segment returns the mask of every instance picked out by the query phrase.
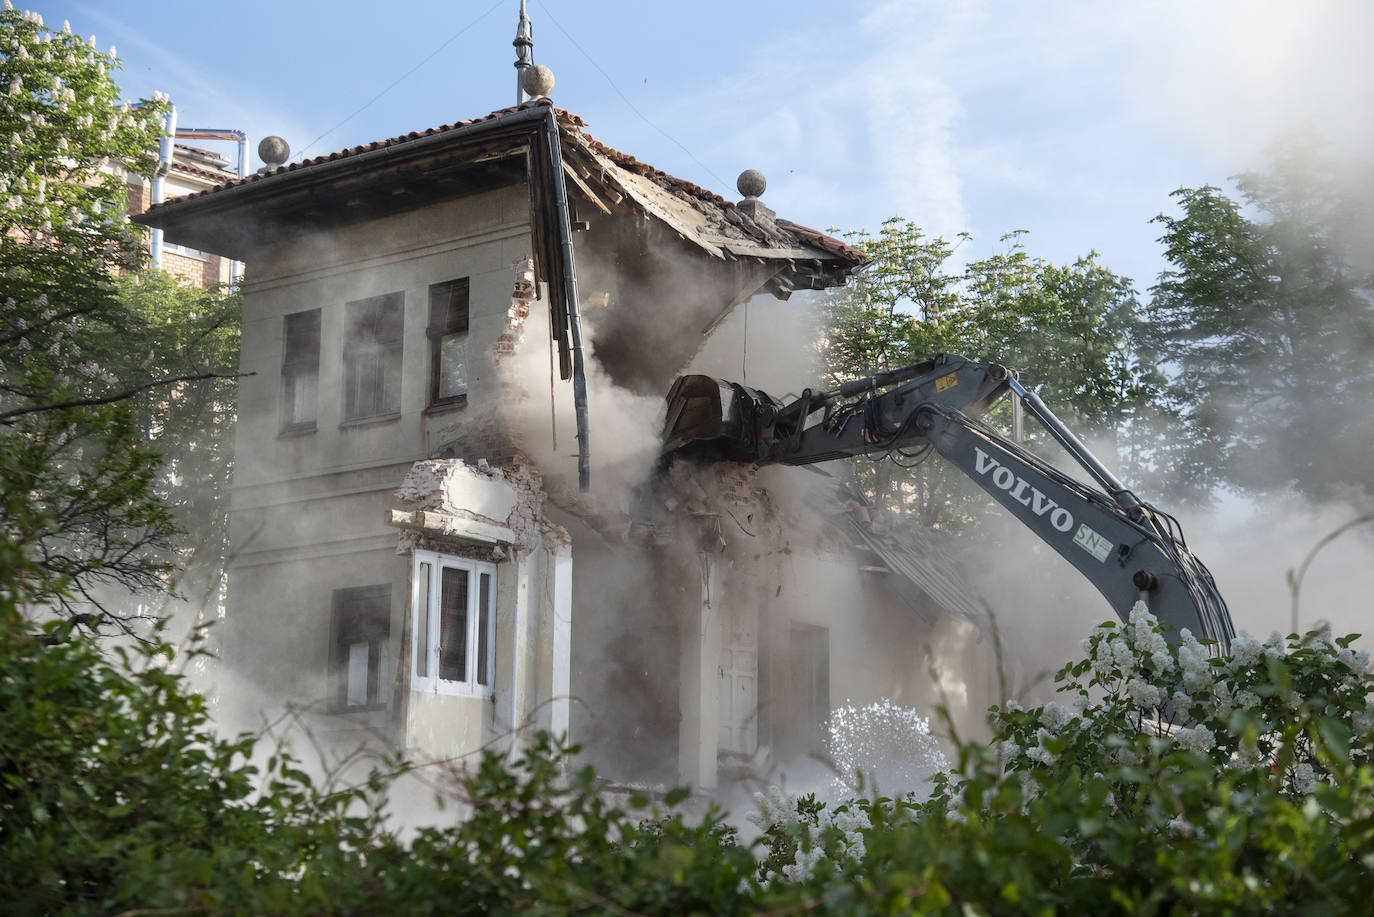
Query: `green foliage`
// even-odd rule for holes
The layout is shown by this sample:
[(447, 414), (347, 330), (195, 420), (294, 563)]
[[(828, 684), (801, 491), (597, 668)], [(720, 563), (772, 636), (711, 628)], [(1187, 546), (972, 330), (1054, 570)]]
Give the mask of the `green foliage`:
[(133, 908), (166, 908), (174, 912), (283, 913), (309, 911), (313, 901), (329, 900), (312, 873), (361, 868), (362, 852), (382, 834), (375, 796), (381, 781), (331, 794), (320, 792), (289, 755), (276, 755), (262, 774), (246, 760), (255, 748), (251, 737), (223, 741), (210, 732), (204, 698), (189, 690), (172, 663), (198, 654), (194, 644), (184, 655), (159, 637), (107, 655), (65, 621), (38, 631), (20, 619), (12, 601), (0, 608), (0, 712), (7, 726), (0, 738), (0, 842), (7, 853), (0, 863), (0, 887), (7, 889), (9, 914), (110, 914)]
[(198, 377), (145, 391), (130, 400), (136, 423), (150, 446), (162, 455), (162, 469), (152, 491), (168, 508), (181, 535), (159, 556), (175, 569), (172, 586), (196, 607), (213, 607), (219, 598), (228, 557), (227, 507), (236, 415), (241, 301), (239, 294), (185, 286), (169, 273), (152, 272), (119, 278), (115, 289), (128, 320), (118, 353), (103, 354), (101, 361), (123, 379)]
[(993, 709), (994, 745), (960, 744), (958, 773), (940, 774), (932, 799), (856, 799), (833, 805), (772, 790), (759, 796), (755, 849), (742, 845), (714, 810), (698, 820), (670, 810), (685, 794), (671, 793), (666, 812), (632, 796), (622, 807), (587, 769), (572, 769), (569, 748), (538, 734), (511, 757), (489, 749), (465, 768), (419, 769), (453, 807), (452, 821), (401, 834), (387, 818), (387, 794), (406, 766), (381, 759), (355, 784), (332, 772), (316, 779), (280, 747), (267, 758), (253, 736), (224, 740), (210, 732), (205, 703), (172, 665), (196, 657), (199, 643), (180, 651), (160, 639), (109, 654), (62, 622), (37, 630), (0, 599), (0, 845), (0, 879), (11, 913), (391, 914), (760, 913), (909, 914), (1355, 912), (1374, 892), (1374, 716), (1366, 656), (1319, 632), (1261, 643), (1242, 635), (1232, 657), (1211, 660), (1195, 641), (1165, 645), (1156, 624), (1138, 611), (1128, 626), (1105, 625), (1085, 643), (1086, 655), (1057, 676), (1076, 705)]
[[(1086, 657), (1059, 672), (1060, 689), (1076, 699), (1072, 710), (1055, 702), (1026, 711), (1013, 704), (992, 711), (994, 746), (961, 745), (959, 774), (945, 775), (929, 801), (882, 799), (856, 802), (866, 817), (850, 830), (863, 838), (857, 852), (823, 831), (797, 831), (791, 825), (825, 825), (828, 813), (805, 799), (784, 819), (785, 801), (764, 798), (760, 808), (775, 815), (764, 870), (803, 866), (801, 880), (833, 901), (835, 912), (884, 912), (870, 902), (940, 913), (1357, 913), (1374, 890), (1374, 713), (1367, 656), (1321, 632), (1260, 642), (1242, 634), (1231, 657), (1215, 658), (1187, 635), (1176, 647), (1166, 643), (1156, 622), (1139, 605), (1125, 628), (1107, 623), (1085, 643)], [(821, 842), (825, 860), (810, 855), (807, 834)]]
[[(824, 354), (834, 382), (862, 376), (877, 368), (891, 368), (917, 362), (941, 352), (1002, 364), (1021, 371), (1023, 380), (1081, 433), (1109, 436), (1149, 398), (1155, 381), (1152, 371), (1137, 361), (1130, 346), (1138, 306), (1130, 282), (1102, 266), (1094, 253), (1069, 265), (1056, 265), (1028, 254), (1016, 232), (1004, 238), (1010, 244), (1006, 251), (959, 266), (954, 264), (955, 247), (943, 238), (929, 238), (911, 221), (892, 217), (877, 234), (849, 233), (848, 240), (868, 253), (871, 262), (844, 290), (830, 294)], [(861, 475), (861, 484), (879, 502), (906, 502), (929, 526), (968, 521), (973, 505), (958, 475), (938, 463), (926, 463), (912, 476), (889, 468)]]
[[(233, 368), (237, 305), (220, 297), (178, 290), (167, 278), (131, 279), (146, 261), (140, 238), (125, 216), (126, 176), (151, 173), (159, 135), (160, 101), (124, 104), (110, 76), (119, 61), (66, 29), (49, 30), (37, 15), (6, 9), (0, 13), (0, 133), (10, 140), (0, 162), (0, 456), (0, 537), (10, 546), (0, 567), (0, 588), (35, 608), (54, 607), (69, 613), (114, 601), (129, 589), (162, 590), (188, 549), (177, 541), (179, 520), (213, 520), (201, 541), (222, 546), (222, 513), (191, 503), (192, 485), (222, 483), (228, 464), (226, 428), (234, 406), (231, 391), (176, 382)], [(173, 459), (162, 465), (164, 448)]]
[(1185, 485), (1201, 490), (1222, 484), (1252, 491), (1290, 487), (1317, 498), (1374, 492), (1365, 454), (1374, 431), (1367, 408), (1374, 386), (1368, 363), (1374, 348), (1374, 268), (1349, 197), (1330, 165), (1299, 151), (1282, 155), (1271, 172), (1238, 178), (1239, 201), (1211, 186), (1175, 191), (1179, 214), (1158, 216), (1171, 269), (1161, 274), (1137, 337), (1144, 351), (1171, 370), (1166, 402), (1184, 427), (1170, 438), (1185, 446), (1167, 453)]

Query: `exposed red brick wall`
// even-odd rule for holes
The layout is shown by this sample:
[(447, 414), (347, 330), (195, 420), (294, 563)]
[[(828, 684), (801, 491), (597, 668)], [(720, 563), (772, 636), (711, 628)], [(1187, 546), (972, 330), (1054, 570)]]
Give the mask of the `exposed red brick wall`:
[(463, 418), (446, 436), (442, 445), (434, 449), (433, 458), (457, 458), (472, 466), (484, 459), (491, 467), (504, 468), (527, 463), (527, 459), (516, 431), (517, 424), (510, 421), (510, 406), (530, 397), (512, 357), (520, 343), (531, 306), (538, 296), (533, 263), (529, 258), (520, 258), (512, 263), (513, 274), (512, 294), (506, 324), (492, 347), (493, 360), (499, 382), (500, 404), (485, 412), (476, 411)]
[(528, 317), (531, 303), (537, 299), (537, 290), (533, 261), (527, 258), (515, 259), (512, 264), (515, 274), (511, 304), (508, 310), (508, 320), (506, 328), (498, 338), (494, 349), (499, 370), (501, 368), (502, 358), (513, 354), (520, 339), (523, 335), (524, 325)]
[(147, 210), (151, 203), (151, 189), (149, 184), (145, 182), (138, 184), (129, 181), (126, 185), (127, 193), (127, 213), (131, 215), (141, 214)]

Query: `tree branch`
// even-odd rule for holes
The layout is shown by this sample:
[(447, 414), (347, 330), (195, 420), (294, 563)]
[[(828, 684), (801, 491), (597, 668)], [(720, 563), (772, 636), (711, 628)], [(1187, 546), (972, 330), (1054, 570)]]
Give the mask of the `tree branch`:
[(196, 374), (179, 375), (156, 380), (119, 392), (109, 395), (22, 407), (0, 413), (0, 424), (10, 425), (18, 417), (41, 412), (76, 407), (95, 406), (120, 402), (148, 390), (180, 382), (199, 381), (214, 379), (239, 379), (256, 373), (200, 373)]

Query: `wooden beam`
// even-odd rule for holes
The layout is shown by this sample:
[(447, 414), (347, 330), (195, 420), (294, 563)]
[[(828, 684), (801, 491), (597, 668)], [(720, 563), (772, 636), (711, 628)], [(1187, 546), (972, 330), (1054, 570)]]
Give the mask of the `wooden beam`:
[(588, 199), (592, 203), (606, 215), (611, 215), (611, 210), (577, 173), (565, 160), (563, 167), (566, 176), (570, 178)]

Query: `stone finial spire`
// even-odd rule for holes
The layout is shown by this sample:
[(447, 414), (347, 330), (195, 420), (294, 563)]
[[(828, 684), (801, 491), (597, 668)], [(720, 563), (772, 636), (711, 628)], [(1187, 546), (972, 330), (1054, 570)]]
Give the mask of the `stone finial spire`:
[(737, 180), (737, 190), (746, 197), (736, 205), (737, 210), (743, 213), (760, 225), (771, 227), (775, 224), (775, 213), (760, 201), (759, 197), (767, 187), (764, 174), (757, 169), (748, 169), (741, 173)]
[(522, 82), (522, 78), (526, 70), (533, 65), (532, 54), (533, 41), (531, 25), (527, 15), (525, 0), (521, 0), (518, 26), (515, 38), (512, 43), (516, 50), (517, 58), (514, 65), (517, 70), (517, 105), (525, 101), (526, 97)]

